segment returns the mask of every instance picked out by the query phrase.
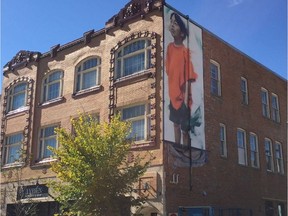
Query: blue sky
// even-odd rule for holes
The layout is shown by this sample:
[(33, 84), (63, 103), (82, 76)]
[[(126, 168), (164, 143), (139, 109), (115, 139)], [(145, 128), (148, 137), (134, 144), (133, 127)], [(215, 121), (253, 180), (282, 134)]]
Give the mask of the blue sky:
[[(166, 2), (203, 27), (273, 71), (282, 77), (287, 78), (287, 0), (166, 0)], [(129, 0), (106, 0), (104, 1), (96, 0), (1, 0), (1, 56), (1, 67), (2, 71), (5, 64), (12, 59), (17, 52), (21, 50), (38, 51), (42, 53), (49, 51), (51, 47), (57, 44), (65, 44), (78, 38), (82, 37), (83, 33), (92, 29), (98, 30), (103, 28), (106, 21), (119, 11)]]

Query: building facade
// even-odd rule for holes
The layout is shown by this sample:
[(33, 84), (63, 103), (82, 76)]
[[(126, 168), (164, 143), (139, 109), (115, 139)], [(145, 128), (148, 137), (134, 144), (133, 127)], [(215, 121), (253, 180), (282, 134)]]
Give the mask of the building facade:
[[(66, 44), (53, 46), (47, 53), (20, 51), (3, 68), (3, 87), (1, 101), (1, 215), (9, 215), (18, 208), (23, 209), (36, 202), (42, 216), (56, 214), (59, 209), (58, 203), (54, 201), (53, 194), (45, 184), (56, 177), (50, 168), (50, 162), (54, 160), (47, 146), (59, 147), (53, 128), (60, 127), (71, 129), (70, 119), (78, 117), (79, 111), (89, 113), (101, 121), (108, 121), (117, 112), (121, 112), (123, 120), (131, 120), (135, 142), (131, 148), (132, 152), (152, 151), (156, 158), (152, 163), (146, 174), (139, 180), (137, 196), (146, 196), (148, 201), (139, 208), (132, 210), (135, 215), (153, 216), (160, 215), (262, 215), (287, 215), (287, 174), (286, 170), (287, 158), (287, 80), (282, 78), (189, 19), (161, 0), (132, 0), (107, 22), (104, 29), (87, 31), (82, 37)], [(187, 133), (183, 123), (176, 122), (171, 116), (172, 109), (176, 112), (179, 100), (181, 108), (187, 102), (189, 124)], [(181, 99), (173, 99), (173, 94), (178, 91)], [(177, 75), (174, 67), (185, 68)], [(177, 90), (176, 80), (182, 83)], [(180, 55), (184, 55), (180, 60), (174, 61)], [(172, 57), (177, 51), (181, 54)], [(192, 93), (186, 96), (186, 92)]]

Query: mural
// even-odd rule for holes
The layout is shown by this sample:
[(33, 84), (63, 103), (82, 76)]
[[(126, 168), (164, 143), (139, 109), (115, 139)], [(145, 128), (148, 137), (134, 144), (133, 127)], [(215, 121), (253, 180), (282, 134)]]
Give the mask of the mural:
[(164, 10), (164, 72), (163, 76), (164, 86), (164, 140), (172, 144), (176, 147), (181, 145), (183, 149), (191, 146), (195, 149), (205, 150), (204, 117), (204, 101), (203, 78), (203, 61), (202, 38), (202, 30), (197, 26), (170, 8), (165, 5)]

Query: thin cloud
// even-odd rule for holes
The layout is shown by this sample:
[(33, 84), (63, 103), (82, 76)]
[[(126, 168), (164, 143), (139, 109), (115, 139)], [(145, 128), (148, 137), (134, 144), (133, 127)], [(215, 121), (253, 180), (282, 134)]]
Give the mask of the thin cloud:
[(239, 5), (245, 1), (243, 0), (229, 0), (229, 3), (228, 7), (234, 7)]

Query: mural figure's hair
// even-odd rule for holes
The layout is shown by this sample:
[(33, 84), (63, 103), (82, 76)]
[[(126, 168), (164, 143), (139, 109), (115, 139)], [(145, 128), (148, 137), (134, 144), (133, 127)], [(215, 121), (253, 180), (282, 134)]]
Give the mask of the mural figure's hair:
[(183, 38), (181, 39), (185, 40), (186, 37), (190, 35), (187, 34), (189, 34), (188, 32), (185, 24), (181, 18), (177, 13), (173, 12), (170, 16), (170, 20), (171, 20), (173, 16), (174, 16), (177, 23), (179, 25), (180, 29), (183, 34)]

